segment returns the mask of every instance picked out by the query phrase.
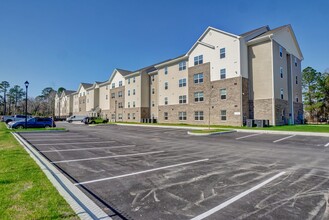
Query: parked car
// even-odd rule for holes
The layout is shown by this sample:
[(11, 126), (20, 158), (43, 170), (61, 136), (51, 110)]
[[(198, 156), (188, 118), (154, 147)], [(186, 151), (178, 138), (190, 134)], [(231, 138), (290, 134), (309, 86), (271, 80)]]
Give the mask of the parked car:
[[(56, 125), (51, 118), (45, 118), (35, 117), (27, 120), (27, 128), (45, 128), (56, 127)], [(9, 123), (8, 126), (9, 128), (16, 129), (20, 129), (25, 128), (25, 120), (19, 120), (21, 121), (13, 122)]]
[[(25, 115), (15, 115), (13, 116), (2, 116), (2, 117), (1, 121), (5, 122), (7, 124), (10, 122), (15, 121), (13, 122), (23, 120), (25, 119)], [(32, 117), (33, 116), (29, 115), (27, 117), (28, 119)]]
[(65, 120), (70, 123), (71, 123), (75, 121), (78, 122), (83, 122), (83, 120), (88, 116), (84, 116), (74, 115), (69, 117)]
[(101, 118), (97, 117), (85, 117), (82, 121), (83, 123), (88, 124), (93, 124), (106, 123), (110, 120), (106, 119), (105, 120)]

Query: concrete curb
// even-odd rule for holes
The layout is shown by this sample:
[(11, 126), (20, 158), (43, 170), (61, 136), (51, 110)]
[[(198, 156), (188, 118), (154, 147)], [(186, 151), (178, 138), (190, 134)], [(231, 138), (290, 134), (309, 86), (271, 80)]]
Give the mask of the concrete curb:
[(15, 133), (58, 133), (67, 132), (70, 130), (65, 129), (67, 130), (48, 130), (32, 131), (15, 131)]
[[(329, 137), (329, 133), (319, 132), (306, 132), (286, 131), (282, 131), (264, 130), (244, 129), (232, 129), (238, 132), (255, 133), (274, 134), (293, 135), (308, 136), (312, 136)], [(149, 127), (168, 128), (182, 129), (193, 130), (202, 130), (209, 129), (206, 127), (201, 127), (181, 126), (173, 126), (153, 125), (133, 124), (117, 123), (116, 122), (117, 125), (124, 126), (130, 126)], [(217, 128), (212, 128), (212, 127), (210, 128), (215, 129)]]
[(259, 130), (237, 129), (233, 129), (237, 131), (237, 132), (254, 133), (272, 134), (295, 135), (306, 136), (308, 136), (329, 137), (329, 133), (319, 132), (305, 132), (287, 131), (282, 131), (264, 130)]
[(98, 206), (88, 197), (76, 186), (69, 180), (59, 171), (43, 156), (27, 142), (22, 138), (19, 134), (12, 132), (13, 135), (16, 139), (24, 148), (36, 162), (40, 167), (50, 181), (55, 187), (61, 195), (68, 203), (79, 218), (84, 220), (95, 219), (101, 219), (112, 220), (112, 218), (110, 217)]
[(195, 133), (188, 131), (187, 133), (188, 135), (197, 136), (204, 136), (217, 135), (221, 135), (229, 133), (233, 133), (237, 131), (233, 130), (232, 130), (230, 131), (217, 132), (209, 133)]

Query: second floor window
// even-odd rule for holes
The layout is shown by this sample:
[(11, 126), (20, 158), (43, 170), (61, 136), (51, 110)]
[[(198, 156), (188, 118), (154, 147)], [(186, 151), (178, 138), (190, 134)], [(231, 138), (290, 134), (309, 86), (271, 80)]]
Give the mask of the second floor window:
[(130, 108), (130, 102), (128, 102), (128, 108)]
[(220, 72), (220, 79), (226, 79), (226, 69), (221, 69)]
[(123, 86), (122, 85), (122, 81), (119, 81), (119, 87)]
[(133, 103), (133, 107), (136, 107), (135, 102), (134, 100)]
[(220, 51), (220, 59), (226, 58), (225, 57), (226, 55), (225, 48), (221, 48)]
[(128, 80), (128, 84), (130, 84), (130, 78), (128, 78), (127, 82)]
[(195, 56), (194, 59), (194, 65), (198, 65), (203, 64), (203, 55), (198, 55), (200, 56)]
[(181, 104), (185, 104), (187, 102), (186, 99), (186, 95), (181, 95), (183, 96), (179, 96), (179, 103)]
[(194, 95), (195, 102), (199, 102), (204, 101), (204, 96), (203, 92), (195, 92)]
[(222, 99), (226, 99), (227, 92), (226, 89), (220, 89), (220, 98)]
[(179, 87), (185, 87), (186, 85), (186, 78), (182, 79), (180, 79), (179, 82)]
[(121, 102), (118, 103), (118, 108), (123, 108), (123, 103)]
[(197, 73), (199, 74), (194, 74), (194, 83), (196, 84), (203, 83), (203, 73)]
[(168, 105), (168, 97), (165, 97), (164, 100), (164, 104), (167, 105)]
[(167, 90), (168, 88), (168, 82), (165, 82), (164, 85), (164, 89)]
[(115, 88), (115, 83), (112, 83), (112, 89)]
[(186, 68), (186, 61), (183, 61), (179, 63), (179, 71), (185, 70)]
[(296, 68), (298, 64), (297, 62), (297, 58), (295, 57), (294, 57), (294, 63)]

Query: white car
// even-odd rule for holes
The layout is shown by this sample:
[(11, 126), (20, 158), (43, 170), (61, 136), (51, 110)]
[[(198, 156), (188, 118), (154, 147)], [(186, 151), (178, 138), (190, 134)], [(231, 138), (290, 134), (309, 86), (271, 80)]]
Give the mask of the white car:
[(82, 122), (87, 116), (74, 115), (69, 117), (65, 120), (70, 123), (75, 122)]

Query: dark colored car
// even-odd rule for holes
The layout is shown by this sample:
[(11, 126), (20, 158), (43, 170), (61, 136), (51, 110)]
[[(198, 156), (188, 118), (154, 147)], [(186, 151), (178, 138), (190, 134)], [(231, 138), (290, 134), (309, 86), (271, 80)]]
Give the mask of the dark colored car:
[[(51, 118), (42, 118), (36, 117), (27, 120), (27, 128), (44, 128), (57, 127)], [(20, 121), (9, 123), (9, 128), (16, 129), (20, 129), (25, 128), (25, 120), (21, 120), (23, 121)]]

